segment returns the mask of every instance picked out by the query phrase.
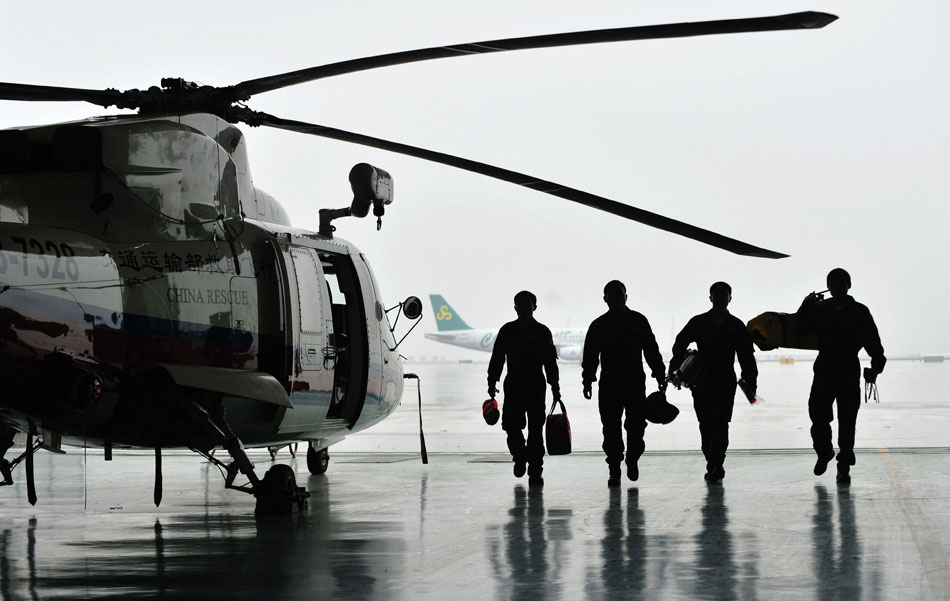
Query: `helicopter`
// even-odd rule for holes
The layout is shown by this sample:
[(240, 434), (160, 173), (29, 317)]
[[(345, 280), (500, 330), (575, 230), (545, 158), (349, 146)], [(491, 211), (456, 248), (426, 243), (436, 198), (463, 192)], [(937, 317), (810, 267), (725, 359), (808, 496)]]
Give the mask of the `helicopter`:
[[(245, 134), (237, 125), (268, 127), (347, 142), (440, 163), (532, 189), (742, 255), (775, 259), (787, 256), (703, 228), (530, 175), (436, 151), (256, 111), (244, 104), (256, 95), (325, 78), (407, 63), (477, 54), (585, 44), (825, 27), (838, 17), (817, 11), (789, 15), (618, 28), (505, 39), (382, 54), (214, 87), (170, 77), (145, 90), (99, 90), (0, 82), (0, 101), (80, 102), (138, 112), (0, 131), (0, 374), (6, 382), (0, 400), (0, 456), (6, 456), (18, 431), (27, 434), (26, 450), (14, 460), (0, 459), (1, 484), (13, 484), (12, 469), (25, 462), (29, 502), (36, 503), (32, 456), (40, 449), (61, 453), (63, 445), (103, 448), (108, 460), (114, 447), (155, 450), (155, 504), (162, 498), (161, 458), (163, 449), (188, 448), (222, 468), (226, 487), (255, 495), (258, 512), (283, 512), (304, 506), (307, 494), (288, 465), (275, 465), (259, 478), (245, 450), (308, 441), (307, 462), (310, 473), (325, 473), (331, 445), (386, 418), (399, 406), (406, 377), (390, 313), (418, 323), (423, 307), (414, 296), (386, 310), (369, 262), (354, 244), (335, 236), (334, 220), (374, 215), (378, 229), (393, 198), (393, 179), (386, 170), (361, 162), (348, 174), (354, 197), (346, 207), (321, 209), (318, 232), (295, 228), (280, 203), (252, 182)], [(213, 454), (220, 447), (233, 459), (227, 464)]]

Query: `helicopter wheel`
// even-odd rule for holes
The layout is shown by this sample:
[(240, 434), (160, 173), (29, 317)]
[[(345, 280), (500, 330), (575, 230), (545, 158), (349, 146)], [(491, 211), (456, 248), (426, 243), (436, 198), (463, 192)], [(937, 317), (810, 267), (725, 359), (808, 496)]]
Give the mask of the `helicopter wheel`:
[(295, 472), (290, 466), (283, 464), (273, 465), (267, 472), (254, 491), (257, 499), (256, 514), (283, 514), (292, 513), (295, 507), (302, 511), (310, 494), (302, 487), (297, 487)]
[(271, 458), (272, 461), (275, 460), (280, 448), (279, 446), (268, 446), (267, 449)]
[(310, 473), (316, 475), (323, 474), (327, 471), (329, 462), (329, 456), (328, 449), (315, 450), (311, 442), (307, 452), (307, 465)]

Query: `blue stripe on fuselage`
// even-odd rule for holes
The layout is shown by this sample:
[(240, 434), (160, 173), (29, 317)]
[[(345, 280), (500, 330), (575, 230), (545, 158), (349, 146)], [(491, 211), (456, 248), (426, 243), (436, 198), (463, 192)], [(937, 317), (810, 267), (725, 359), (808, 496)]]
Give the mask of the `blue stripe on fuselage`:
[(236, 333), (244, 335), (251, 334), (257, 340), (260, 333), (247, 330), (237, 330), (229, 327), (150, 316), (122, 312), (44, 294), (40, 291), (21, 288), (5, 288), (5, 283), (0, 282), (0, 306), (24, 312), (43, 319), (72, 324), (87, 324), (98, 327), (103, 327), (129, 334), (183, 340), (196, 340), (221, 345), (232, 345)]

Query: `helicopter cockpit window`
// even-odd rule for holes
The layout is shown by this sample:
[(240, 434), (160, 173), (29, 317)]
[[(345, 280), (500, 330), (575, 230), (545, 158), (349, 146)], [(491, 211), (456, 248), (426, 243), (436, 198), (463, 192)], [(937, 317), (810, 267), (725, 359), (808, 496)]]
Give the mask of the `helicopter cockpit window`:
[(341, 280), (338, 273), (339, 261), (336, 257), (331, 259), (329, 255), (321, 255), (322, 264), (333, 323), (333, 333), (332, 340), (334, 346), (345, 347), (347, 343), (348, 332), (353, 325), (347, 311), (347, 307), (352, 299), (356, 298), (352, 290), (347, 294), (346, 286), (341, 286)]
[(364, 307), (364, 296), (352, 260), (349, 256), (321, 252), (320, 257), (328, 291), (333, 320), (334, 344), (338, 346), (346, 346), (353, 343), (356, 339), (365, 340), (367, 333), (366, 313)]
[(324, 271), (326, 278), (326, 283), (330, 304), (342, 302), (345, 304), (345, 296), (339, 285), (339, 281), (331, 264), (324, 262), (323, 265)]
[[(149, 205), (167, 233), (174, 237), (204, 237), (212, 226), (201, 222), (209, 221), (208, 216), (222, 214), (228, 217), (238, 214), (238, 199), (236, 166), (226, 152), (214, 139), (195, 131), (170, 127), (164, 122), (149, 122), (128, 133), (128, 153), (124, 160), (114, 158), (121, 164), (109, 164), (110, 168), (122, 178), (128, 189), (141, 201)], [(207, 206), (207, 211), (194, 211), (198, 205)], [(183, 220), (187, 231), (181, 231)]]

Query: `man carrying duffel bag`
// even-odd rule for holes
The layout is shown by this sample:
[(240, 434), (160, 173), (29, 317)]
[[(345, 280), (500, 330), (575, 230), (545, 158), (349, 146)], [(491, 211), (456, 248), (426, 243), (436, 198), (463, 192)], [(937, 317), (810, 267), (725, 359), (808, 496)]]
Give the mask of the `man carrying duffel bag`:
[[(545, 437), (548, 455), (561, 455), (570, 454), (572, 449), (572, 444), (571, 429), (565, 406), (560, 397), (556, 396), (553, 401), (545, 423)], [(559, 404), (561, 413), (553, 413)]]
[[(519, 318), (502, 326), (495, 341), (488, 369), (488, 393), (493, 399), (497, 391), (496, 384), (507, 361), (507, 371), (504, 382), (504, 401), (502, 413), (502, 427), (506, 431), (508, 447), (514, 461), (514, 476), (521, 478), (527, 470), (530, 485), (542, 485), (544, 447), (543, 434), (545, 422), (545, 375), (556, 401), (560, 398), (556, 348), (549, 328), (534, 319), (533, 314), (537, 307), (536, 295), (522, 290), (514, 298), (514, 308)], [(526, 442), (523, 431), (527, 425), (528, 437)]]

